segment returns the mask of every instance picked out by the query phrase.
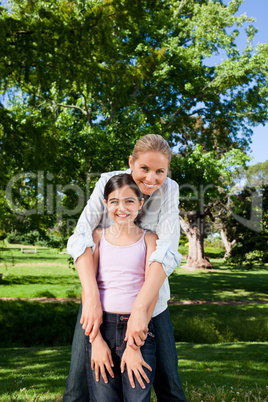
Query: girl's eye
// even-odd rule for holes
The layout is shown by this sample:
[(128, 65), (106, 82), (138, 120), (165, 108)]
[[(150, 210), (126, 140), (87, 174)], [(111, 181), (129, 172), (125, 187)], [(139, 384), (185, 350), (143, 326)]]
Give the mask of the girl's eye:
[(128, 200), (127, 203), (133, 203), (135, 201), (131, 200)]
[(110, 201), (110, 204), (117, 204), (117, 201)]
[(165, 172), (162, 170), (158, 170), (157, 173), (159, 174), (163, 174)]

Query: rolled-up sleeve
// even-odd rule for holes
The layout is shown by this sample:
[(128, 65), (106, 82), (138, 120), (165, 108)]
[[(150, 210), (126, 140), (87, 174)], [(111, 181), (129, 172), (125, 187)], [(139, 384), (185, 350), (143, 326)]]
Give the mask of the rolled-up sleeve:
[(89, 199), (86, 206), (83, 211), (79, 219), (74, 233), (69, 239), (67, 245), (67, 252), (73, 257), (74, 261), (85, 252), (86, 248), (91, 247), (93, 252), (94, 252), (95, 245), (92, 236), (92, 232), (99, 224), (102, 218), (103, 214), (105, 210), (105, 206), (103, 198), (104, 187), (110, 176), (103, 174), (97, 183), (94, 190)]
[(152, 254), (149, 260), (149, 265), (155, 261), (161, 263), (166, 274), (168, 276), (181, 264), (182, 255), (178, 251), (180, 232), (179, 211), (178, 207), (179, 201), (179, 188), (176, 182), (171, 181), (170, 185), (167, 190), (166, 198), (161, 208), (158, 224), (156, 230), (158, 237), (156, 250)]

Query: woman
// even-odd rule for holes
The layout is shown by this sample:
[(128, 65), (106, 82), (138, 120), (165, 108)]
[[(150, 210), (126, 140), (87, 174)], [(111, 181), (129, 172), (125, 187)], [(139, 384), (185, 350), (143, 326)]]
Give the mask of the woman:
[[(140, 226), (144, 229), (148, 229), (156, 233), (159, 239), (157, 243), (157, 249), (152, 255), (149, 262), (151, 269), (133, 305), (127, 328), (126, 339), (133, 348), (142, 346), (146, 338), (148, 317), (148, 312), (153, 301), (159, 291), (159, 297), (152, 318), (155, 329), (157, 350), (156, 355), (156, 370), (154, 388), (159, 401), (186, 401), (177, 370), (177, 356), (172, 327), (167, 307), (167, 303), (170, 297), (170, 292), (167, 278), (181, 262), (181, 255), (177, 252), (180, 232), (178, 211), (179, 195), (177, 183), (167, 177), (171, 156), (171, 151), (166, 141), (159, 135), (149, 134), (138, 140), (129, 159), (130, 171), (134, 180), (144, 195), (145, 200), (143, 208), (145, 212), (140, 219)], [(106, 228), (111, 225), (103, 199), (104, 188), (108, 180), (113, 176), (123, 172), (112, 172), (102, 174), (84, 210), (79, 219), (75, 232), (68, 241), (67, 250), (74, 257), (84, 293), (82, 312), (81, 307), (74, 335), (70, 370), (68, 378), (64, 401), (88, 401), (85, 365), (84, 342), (84, 333), (89, 336), (92, 342), (95, 338), (102, 320), (102, 311), (96, 277), (93, 267), (92, 251), (94, 251), (94, 242), (92, 238), (92, 231), (98, 226)]]

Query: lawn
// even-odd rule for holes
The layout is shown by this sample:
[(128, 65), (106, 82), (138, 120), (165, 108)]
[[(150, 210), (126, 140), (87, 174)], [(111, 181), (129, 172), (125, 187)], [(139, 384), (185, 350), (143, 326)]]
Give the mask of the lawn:
[[(263, 402), (267, 399), (268, 379), (267, 358), (267, 345), (260, 343), (243, 343), (208, 345), (202, 345), (187, 343), (178, 343), (177, 348), (179, 359), (179, 370), (188, 401), (256, 401)], [(70, 346), (61, 346), (46, 348), (40, 347), (32, 348), (1, 348), (0, 387), (1, 401), (61, 401), (64, 390), (66, 376), (68, 372), (70, 357)], [(151, 400), (156, 401), (154, 393)]]
[[(177, 346), (179, 361), (179, 369), (188, 401), (266, 401), (268, 386), (267, 364), (268, 340), (267, 309), (268, 304), (267, 285), (268, 266), (256, 267), (251, 271), (241, 267), (231, 269), (224, 267), (222, 258), (216, 258), (211, 250), (211, 260), (215, 266), (213, 270), (190, 270), (179, 267), (170, 278), (172, 304), (169, 308)], [(0, 343), (1, 347), (0, 368), (0, 401), (61, 401), (70, 360), (70, 346), (78, 308), (77, 299), (73, 302), (61, 303), (45, 303), (16, 300), (0, 301)], [(37, 254), (22, 254), (19, 245), (1, 249), (0, 273), (4, 273), (0, 286), (0, 297), (17, 298), (36, 298), (40, 297), (59, 298), (80, 298), (81, 288), (77, 272), (69, 267), (67, 254), (59, 254), (57, 250), (38, 248)], [(209, 302), (212, 304), (196, 304), (203, 301)], [(151, 401), (157, 401), (153, 393)], [(228, 305), (222, 304), (228, 301)]]

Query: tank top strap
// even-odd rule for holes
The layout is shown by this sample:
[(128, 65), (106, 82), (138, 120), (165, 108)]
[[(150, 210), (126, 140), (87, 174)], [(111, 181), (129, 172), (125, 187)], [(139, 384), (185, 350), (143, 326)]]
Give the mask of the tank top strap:
[(148, 231), (146, 230), (145, 229), (142, 237), (141, 240), (144, 240), (146, 232)]

